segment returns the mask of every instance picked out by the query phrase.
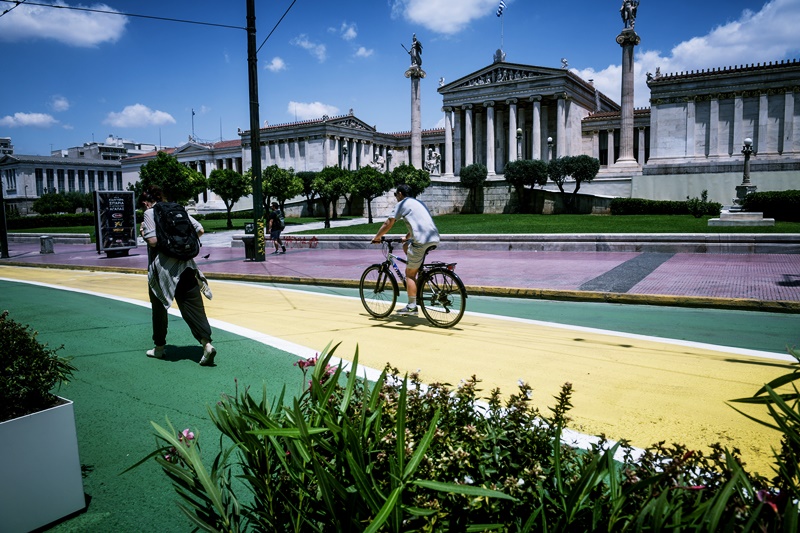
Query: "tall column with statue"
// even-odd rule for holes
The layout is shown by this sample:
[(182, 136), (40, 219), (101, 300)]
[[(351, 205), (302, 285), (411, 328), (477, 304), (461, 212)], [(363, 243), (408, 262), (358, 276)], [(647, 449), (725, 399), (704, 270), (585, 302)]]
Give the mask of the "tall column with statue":
[[(633, 154), (634, 116), (634, 47), (640, 43), (640, 37), (636, 34), (634, 27), (639, 0), (624, 0), (620, 11), (624, 26), (622, 32), (617, 36), (616, 41), (622, 48), (621, 112), (620, 136), (619, 157), (616, 162), (617, 167), (624, 166), (635, 167), (639, 166)], [(611, 157), (608, 162), (611, 164)]]
[(412, 38), (411, 50), (407, 50), (411, 58), (411, 66), (405, 71), (405, 77), (411, 78), (411, 158), (410, 162), (412, 166), (418, 169), (423, 168), (421, 134), (421, 113), (420, 90), (420, 80), (426, 76), (425, 72), (421, 67), (421, 62), (422, 46), (414, 34)]

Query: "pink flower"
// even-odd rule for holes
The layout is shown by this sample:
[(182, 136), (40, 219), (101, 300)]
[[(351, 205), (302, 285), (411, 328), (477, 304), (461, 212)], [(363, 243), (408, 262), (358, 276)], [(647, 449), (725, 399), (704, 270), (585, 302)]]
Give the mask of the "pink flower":
[(775, 496), (764, 489), (757, 491), (756, 496), (759, 502), (763, 503), (769, 506), (776, 513), (778, 513), (778, 508), (775, 502), (776, 498)]
[(193, 440), (195, 436), (193, 432), (192, 432), (187, 428), (182, 431), (182, 432), (180, 437), (178, 438), (182, 441), (184, 440), (189, 441)]
[(298, 367), (304, 369), (309, 368), (315, 366), (318, 360), (318, 354), (316, 354), (315, 357), (305, 360), (299, 360), (293, 364)]

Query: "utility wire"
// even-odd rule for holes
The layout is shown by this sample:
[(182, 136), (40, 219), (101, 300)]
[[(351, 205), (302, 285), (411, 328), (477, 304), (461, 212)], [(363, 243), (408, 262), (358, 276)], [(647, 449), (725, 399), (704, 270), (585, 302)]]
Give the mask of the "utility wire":
[(277, 28), (296, 2), (296, 0), (293, 0), (289, 7), (288, 7), (283, 15), (275, 25), (259, 47), (256, 50), (256, 55), (260, 50)]
[(0, 17), (4, 16), (5, 15), (20, 5), (26, 2), (28, 0), (18, 0), (14, 1), (15, 5), (7, 9), (1, 13), (0, 12)]
[(1, 16), (7, 13), (22, 3), (26, 3), (27, 5), (47, 7), (58, 9), (64, 9), (80, 11), (132, 17), (191, 24), (234, 29), (246, 30), (245, 27), (212, 23), (182, 19), (169, 18), (113, 11), (109, 11), (89, 8), (41, 3), (12, 0), (0, 0), (0, 2), (13, 3), (17, 4), (4, 12)]

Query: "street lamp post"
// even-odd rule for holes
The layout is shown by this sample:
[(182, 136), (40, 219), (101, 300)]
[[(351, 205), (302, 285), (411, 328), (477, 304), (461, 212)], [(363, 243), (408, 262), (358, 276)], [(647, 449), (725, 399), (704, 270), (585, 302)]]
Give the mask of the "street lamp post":
[(523, 159), (522, 158), (522, 143), (523, 131), (520, 127), (516, 130), (517, 144), (517, 160)]
[(8, 240), (8, 236), (6, 216), (4, 196), (3, 188), (4, 189), (3, 181), (0, 177), (0, 258), (4, 259), (9, 258)]
[(552, 160), (553, 148), (553, 138), (548, 136), (547, 140), (548, 152), (548, 161)]
[(742, 206), (747, 195), (756, 191), (757, 187), (751, 184), (750, 177), (750, 157), (756, 154), (752, 146), (753, 142), (751, 138), (745, 138), (743, 147), (741, 152), (744, 156), (743, 179), (742, 184), (736, 187), (736, 198), (734, 202), (737, 206)]

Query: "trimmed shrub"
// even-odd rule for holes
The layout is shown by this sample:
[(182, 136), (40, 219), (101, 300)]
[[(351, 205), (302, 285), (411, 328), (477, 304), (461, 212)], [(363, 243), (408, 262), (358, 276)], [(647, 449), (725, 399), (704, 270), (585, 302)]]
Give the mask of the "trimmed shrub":
[(789, 190), (783, 191), (759, 192), (748, 194), (744, 200), (743, 207), (745, 211), (754, 212), (762, 212), (766, 218), (773, 218), (777, 220), (797, 222), (800, 221), (800, 190)]
[(610, 202), (611, 215), (684, 215), (691, 214), (697, 217), (706, 215), (713, 216), (718, 216), (722, 207), (720, 203), (706, 201), (707, 193), (705, 190), (703, 198), (688, 199), (684, 201), (658, 200), (651, 200), (639, 198), (615, 198)]
[(31, 229), (45, 227), (68, 227), (94, 225), (95, 218), (93, 213), (80, 213), (76, 214), (44, 215), (8, 218), (8, 226), (10, 230), (19, 229)]

